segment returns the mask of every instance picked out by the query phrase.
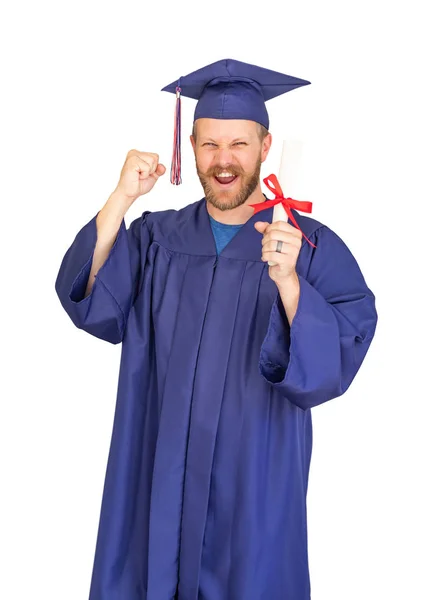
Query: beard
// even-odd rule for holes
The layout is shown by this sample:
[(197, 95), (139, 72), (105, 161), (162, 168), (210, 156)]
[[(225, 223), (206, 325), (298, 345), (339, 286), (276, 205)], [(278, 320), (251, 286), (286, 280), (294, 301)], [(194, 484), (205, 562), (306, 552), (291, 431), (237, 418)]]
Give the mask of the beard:
[[(196, 170), (204, 191), (205, 199), (216, 208), (222, 211), (231, 210), (243, 205), (250, 196), (255, 190), (259, 184), (261, 164), (261, 157), (259, 156), (252, 174), (247, 174), (240, 167), (233, 165), (223, 167), (217, 166), (210, 169), (205, 173), (200, 171), (196, 162)], [(223, 171), (227, 172), (232, 175), (237, 176), (241, 179), (241, 189), (234, 197), (230, 191), (226, 192), (223, 190), (217, 194), (213, 189), (210, 183), (211, 179)]]

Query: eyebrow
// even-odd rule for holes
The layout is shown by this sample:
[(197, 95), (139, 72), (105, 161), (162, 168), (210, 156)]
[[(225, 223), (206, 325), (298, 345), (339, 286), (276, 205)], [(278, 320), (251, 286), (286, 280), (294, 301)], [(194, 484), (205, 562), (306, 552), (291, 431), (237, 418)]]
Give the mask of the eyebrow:
[[(229, 143), (234, 143), (242, 141), (247, 143), (249, 140), (249, 138), (247, 137), (241, 137), (233, 140)], [(214, 139), (206, 137), (201, 141), (205, 142), (208, 142), (217, 143)]]

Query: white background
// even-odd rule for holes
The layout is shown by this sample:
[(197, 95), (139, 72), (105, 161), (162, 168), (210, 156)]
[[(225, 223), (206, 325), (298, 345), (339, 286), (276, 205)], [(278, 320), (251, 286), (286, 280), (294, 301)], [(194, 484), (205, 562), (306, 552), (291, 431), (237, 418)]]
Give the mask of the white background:
[[(313, 201), (313, 216), (335, 230), (352, 250), (377, 298), (379, 321), (376, 338), (351, 389), (343, 396), (313, 410), (314, 444), (308, 498), (312, 600), (426, 600), (434, 598), (433, 565), (433, 402), (432, 253), (433, 149), (432, 28), (422, 2), (318, 1), (247, 3), (104, 1), (15, 3), (0, 14), (1, 76), (1, 297), (2, 337), (0, 442), (1, 446), (0, 591), (1, 599), (86, 600), (88, 593), (116, 395), (120, 348), (98, 340), (73, 327), (55, 295), (54, 283), (62, 257), (80, 228), (100, 209), (115, 186), (128, 149), (158, 152), (163, 163), (170, 168), (174, 96), (160, 91), (163, 86), (204, 65), (223, 58), (235, 58), (309, 80), (312, 84), (268, 102), (274, 144), (262, 176), (278, 170), (283, 138), (303, 139), (304, 199)], [(183, 184), (176, 189), (164, 177), (149, 196), (140, 198), (127, 216), (128, 223), (143, 211), (182, 207), (202, 196), (188, 139), (195, 102), (183, 99)]]

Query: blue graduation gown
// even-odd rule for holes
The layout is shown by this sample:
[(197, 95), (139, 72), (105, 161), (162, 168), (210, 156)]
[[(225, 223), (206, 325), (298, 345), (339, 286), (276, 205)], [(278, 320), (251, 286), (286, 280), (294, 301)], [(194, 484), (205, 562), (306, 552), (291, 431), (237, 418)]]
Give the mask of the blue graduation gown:
[(310, 590), (307, 544), (306, 498), (312, 445), (311, 408), (343, 394), (357, 373), (373, 337), (377, 320), (375, 301), (352, 254), (340, 238), (327, 227), (294, 211), (298, 223), (317, 248), (303, 242), (297, 265), (301, 289), (298, 310), (290, 328), (275, 284), (268, 275), (268, 265), (261, 260), (262, 236), (253, 226), (257, 220), (272, 222), (272, 207), (251, 217), (217, 257), (205, 199), (177, 211), (146, 212), (126, 229), (123, 222), (108, 258), (97, 275), (91, 294), (84, 299), (96, 238), (96, 216), (82, 228), (65, 255), (56, 282), (57, 296), (77, 327), (114, 344), (123, 341), (118, 392), (99, 526), (89, 600), (309, 600)]

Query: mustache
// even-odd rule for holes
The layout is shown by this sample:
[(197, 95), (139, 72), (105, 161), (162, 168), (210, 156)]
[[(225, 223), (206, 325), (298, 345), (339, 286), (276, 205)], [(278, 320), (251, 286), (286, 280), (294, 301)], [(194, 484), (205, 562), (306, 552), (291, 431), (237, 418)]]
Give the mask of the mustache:
[(217, 166), (211, 168), (204, 174), (209, 177), (215, 176), (214, 177), (219, 175), (220, 173), (225, 172), (229, 173), (234, 176), (244, 175), (244, 171), (241, 168), (234, 165), (230, 165), (230, 166), (221, 167)]

